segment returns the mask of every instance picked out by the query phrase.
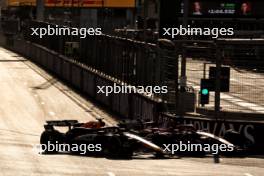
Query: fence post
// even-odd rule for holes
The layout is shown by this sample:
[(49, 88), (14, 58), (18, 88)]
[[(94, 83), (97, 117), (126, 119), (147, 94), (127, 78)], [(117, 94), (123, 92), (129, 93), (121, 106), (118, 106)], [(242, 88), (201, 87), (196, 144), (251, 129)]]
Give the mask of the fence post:
[(177, 112), (179, 109), (179, 103), (180, 105), (179, 98), (179, 61), (180, 57), (179, 57), (180, 55), (179, 50), (177, 46), (175, 46), (176, 50), (175, 48), (176, 55), (175, 58), (176, 56), (175, 73), (175, 81), (174, 79), (175, 87), (175, 111)]
[(44, 16), (45, 4), (44, 6), (45, 2), (44, 0), (37, 0), (36, 4), (37, 2), (37, 20), (40, 21), (44, 21)]
[(220, 101), (221, 101), (220, 97), (221, 91), (220, 93), (221, 89), (221, 63), (222, 53), (222, 49), (218, 42), (215, 43), (215, 48), (214, 48), (216, 56), (216, 72), (215, 89), (215, 119), (217, 120), (219, 118), (220, 106)]

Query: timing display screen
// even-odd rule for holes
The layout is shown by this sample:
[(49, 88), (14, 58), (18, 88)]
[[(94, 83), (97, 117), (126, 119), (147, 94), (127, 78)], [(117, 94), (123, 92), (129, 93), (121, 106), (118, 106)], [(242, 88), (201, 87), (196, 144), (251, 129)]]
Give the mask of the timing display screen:
[[(210, 17), (214, 16), (223, 17), (258, 17), (263, 18), (264, 16), (264, 1), (262, 0), (190, 0), (189, 5), (189, 15), (195, 17)], [(181, 4), (181, 13), (183, 13), (183, 9), (184, 4), (182, 2)]]
[(207, 10), (207, 13), (210, 14), (229, 14), (227, 15), (231, 14), (231, 15), (235, 14), (236, 10), (236, 4), (234, 3), (221, 3), (216, 5), (219, 7), (212, 7)]

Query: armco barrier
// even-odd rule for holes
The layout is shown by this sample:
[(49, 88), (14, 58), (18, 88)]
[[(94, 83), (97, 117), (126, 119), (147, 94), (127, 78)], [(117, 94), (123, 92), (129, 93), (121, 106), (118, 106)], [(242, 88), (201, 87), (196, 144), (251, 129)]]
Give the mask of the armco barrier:
[(95, 70), (68, 58), (48, 49), (44, 47), (27, 41), (19, 40), (14, 40), (14, 45), (11, 49), (25, 56), (45, 69), (49, 71), (65, 82), (81, 92), (85, 95), (87, 95), (114, 112), (117, 113), (123, 117), (129, 119), (135, 119), (139, 118), (152, 120), (156, 120), (158, 116), (157, 108), (160, 102), (157, 100), (152, 99), (139, 94), (134, 93), (130, 94), (110, 94), (107, 96), (101, 93), (97, 93), (97, 86), (113, 86), (114, 84), (121, 85), (120, 82), (105, 75)]

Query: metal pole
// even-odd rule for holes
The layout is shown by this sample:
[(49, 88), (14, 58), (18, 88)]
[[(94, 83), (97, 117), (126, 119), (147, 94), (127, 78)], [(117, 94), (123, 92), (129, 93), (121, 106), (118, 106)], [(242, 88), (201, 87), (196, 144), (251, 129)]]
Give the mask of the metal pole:
[(160, 0), (157, 0), (156, 2), (158, 11), (157, 14), (158, 12), (157, 19), (158, 17), (157, 22), (157, 27), (158, 32), (157, 36), (158, 34), (157, 38), (159, 38), (159, 34), (160, 24)]
[(146, 36), (147, 24), (147, 20), (146, 19), (148, 15), (148, 0), (144, 0), (144, 17), (143, 21), (144, 19), (143, 29), (144, 35), (143, 33), (144, 42), (146, 42)]
[(203, 63), (203, 78), (206, 79), (206, 67), (207, 63)]
[(189, 4), (189, 0), (184, 0), (184, 7), (183, 22), (183, 27), (185, 27), (186, 28), (188, 24), (188, 18)]
[[(106, 14), (105, 10), (104, 5), (105, 7), (105, 1), (104, 0), (102, 1), (102, 5), (103, 19), (103, 28), (107, 28), (105, 26), (105, 12)], [(108, 32), (108, 29), (105, 30)]]
[[(182, 50), (181, 65), (181, 69), (180, 86), (180, 92), (185, 92), (186, 90), (187, 79), (186, 74), (186, 46), (185, 41), (182, 44)], [(188, 18), (189, 4), (189, 0), (184, 0), (184, 5), (183, 22), (183, 27), (186, 28), (187, 28), (188, 22)], [(184, 94), (181, 94), (180, 99), (179, 101), (181, 102), (179, 108), (179, 115), (182, 116), (185, 114), (185, 98)], [(187, 36), (183, 36), (183, 40), (185, 40), (187, 39)]]
[(45, 0), (38, 0), (36, 1), (37, 5), (37, 15), (36, 16), (38, 21), (44, 21), (44, 10), (45, 6), (44, 8), (45, 2)]
[(216, 78), (215, 87), (215, 119), (217, 120), (219, 118), (220, 106), (220, 99), (221, 83), (221, 79), (220, 81), (221, 73), (221, 59), (222, 55), (220, 46), (216, 43), (215, 45), (216, 57), (216, 76), (215, 80)]
[[(184, 42), (183, 44), (183, 49), (181, 63), (181, 77), (180, 79), (181, 91), (185, 91), (186, 81), (187, 83), (186, 70), (186, 55), (185, 46), (186, 46)], [(188, 24), (188, 18), (189, 4), (189, 0), (184, 0), (184, 5), (183, 22), (183, 27), (186, 28), (187, 28)], [(187, 38), (187, 36), (183, 36), (183, 39), (186, 40)]]
[(176, 77), (175, 82), (175, 108), (176, 112), (179, 111), (180, 108), (179, 107), (180, 102), (179, 101), (179, 97), (178, 99), (179, 95), (179, 84), (178, 80), (179, 76), (179, 52), (177, 44), (175, 47), (176, 49), (176, 63), (175, 68), (176, 66), (175, 75), (175, 79)]

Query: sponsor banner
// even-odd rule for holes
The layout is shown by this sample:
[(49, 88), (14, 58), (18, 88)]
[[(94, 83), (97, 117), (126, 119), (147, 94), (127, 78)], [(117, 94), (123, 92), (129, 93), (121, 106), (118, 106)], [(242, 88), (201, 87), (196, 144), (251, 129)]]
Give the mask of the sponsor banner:
[(92, 7), (96, 8), (103, 7), (103, 0), (46, 0), (45, 6), (52, 7), (82, 7)]
[[(135, 0), (45, 0), (45, 6), (48, 7), (78, 7), (97, 8), (135, 8)], [(36, 0), (8, 0), (8, 6), (26, 6), (24, 5), (31, 6), (36, 6)]]
[[(249, 141), (250, 141), (250, 144), (248, 144), (252, 150), (253, 151), (262, 151), (263, 153), (264, 143), (263, 137), (264, 131), (264, 123), (260, 122), (250, 121), (246, 121), (238, 120), (240, 121), (232, 120), (217, 120), (204, 118), (186, 117), (184, 118), (179, 119), (180, 123), (187, 124), (193, 124), (193, 125), (197, 130), (201, 130), (209, 132), (217, 136), (222, 137), (225, 135), (226, 131), (230, 130), (231, 129), (238, 132), (242, 135)], [(159, 120), (161, 121), (164, 126), (168, 126), (175, 118), (175, 117), (166, 116), (162, 116)]]
[(36, 0), (8, 0), (8, 6), (35, 6), (36, 4)]

